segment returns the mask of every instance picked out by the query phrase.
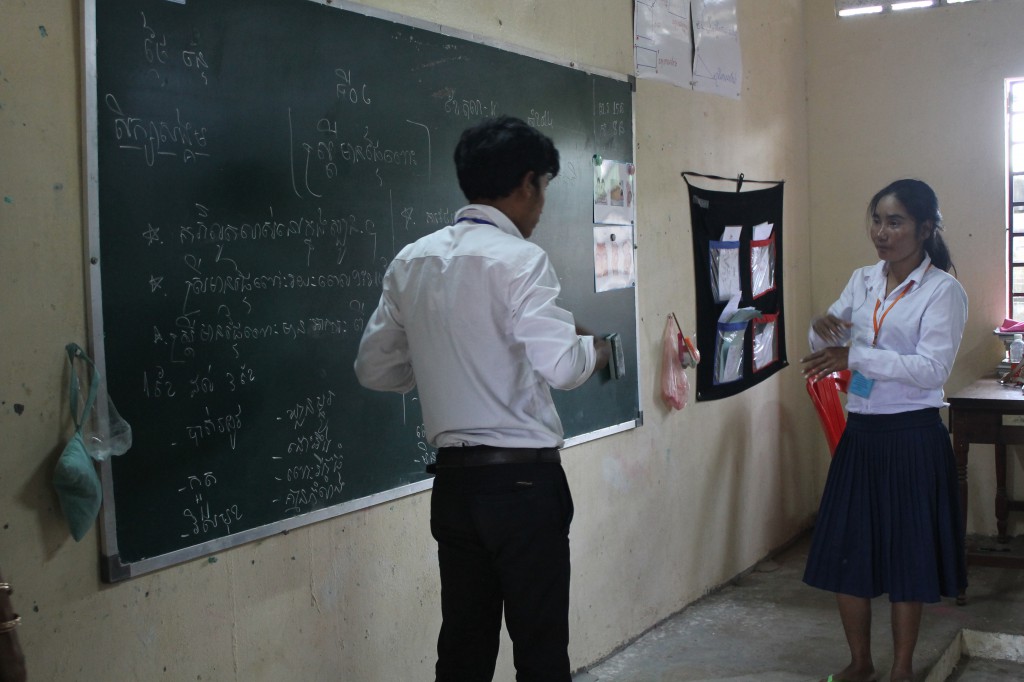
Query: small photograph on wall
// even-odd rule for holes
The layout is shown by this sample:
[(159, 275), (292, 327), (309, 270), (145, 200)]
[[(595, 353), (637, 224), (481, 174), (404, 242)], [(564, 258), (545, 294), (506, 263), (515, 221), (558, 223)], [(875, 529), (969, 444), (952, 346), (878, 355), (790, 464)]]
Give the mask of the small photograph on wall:
[(594, 230), (595, 291), (600, 292), (633, 287), (636, 282), (633, 247), (633, 226), (596, 226)]
[(608, 160), (603, 160), (594, 164), (594, 223), (601, 224), (629, 225), (633, 224), (635, 215), (634, 196), (634, 185), (635, 169), (634, 164)]

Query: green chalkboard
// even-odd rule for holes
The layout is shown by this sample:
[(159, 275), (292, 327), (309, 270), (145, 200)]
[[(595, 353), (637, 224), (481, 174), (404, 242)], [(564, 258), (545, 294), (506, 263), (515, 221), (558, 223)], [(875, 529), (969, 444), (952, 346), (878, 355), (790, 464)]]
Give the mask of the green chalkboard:
[(301, 0), (89, 0), (85, 20), (90, 236), (90, 288), (93, 347), (115, 404), (134, 430), (134, 447), (104, 466), (105, 501), (101, 526), (104, 579), (116, 581), (430, 487), (424, 467), (435, 455), (424, 438), (417, 396), (377, 393), (359, 387), (352, 368), (363, 325), (379, 299), (384, 269), (401, 246), (448, 223), (463, 201), (450, 157), (461, 130), (484, 117), (507, 113), (527, 120), (554, 139), (562, 154), (562, 172), (552, 184), (536, 241), (547, 249), (563, 282), (563, 303), (587, 327), (622, 335), (627, 360), (627, 380), (596, 376), (580, 389), (556, 395), (569, 443), (635, 426), (640, 418), (636, 355), (636, 299), (634, 288), (594, 293), (593, 156), (632, 162), (632, 98), (630, 82), (493, 46), (366, 8)]

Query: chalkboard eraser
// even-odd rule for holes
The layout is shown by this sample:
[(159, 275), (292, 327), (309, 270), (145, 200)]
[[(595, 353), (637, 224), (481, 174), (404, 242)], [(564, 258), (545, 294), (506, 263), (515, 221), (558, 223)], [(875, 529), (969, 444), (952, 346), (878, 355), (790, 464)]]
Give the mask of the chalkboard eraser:
[(610, 361), (608, 366), (612, 379), (620, 379), (624, 377), (626, 372), (625, 360), (622, 345), (621, 338), (618, 333), (607, 334), (605, 338), (609, 343), (611, 347)]

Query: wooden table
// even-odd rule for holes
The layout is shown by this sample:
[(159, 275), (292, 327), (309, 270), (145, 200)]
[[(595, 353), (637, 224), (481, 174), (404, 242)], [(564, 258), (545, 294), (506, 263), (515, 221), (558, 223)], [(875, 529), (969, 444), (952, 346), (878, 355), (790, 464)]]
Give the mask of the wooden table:
[[(957, 468), (964, 537), (966, 541), (967, 493), (967, 462), (970, 443), (994, 445), (996, 476), (995, 510), (999, 543), (1007, 543), (1010, 538), (1006, 535), (1007, 519), (1009, 511), (1024, 511), (1024, 502), (1008, 499), (1006, 489), (1006, 445), (1024, 443), (1024, 395), (1020, 387), (1001, 385), (995, 375), (980, 380), (946, 398), (950, 405), (949, 417)], [(994, 554), (967, 547), (967, 564), (1024, 568), (1024, 557)]]

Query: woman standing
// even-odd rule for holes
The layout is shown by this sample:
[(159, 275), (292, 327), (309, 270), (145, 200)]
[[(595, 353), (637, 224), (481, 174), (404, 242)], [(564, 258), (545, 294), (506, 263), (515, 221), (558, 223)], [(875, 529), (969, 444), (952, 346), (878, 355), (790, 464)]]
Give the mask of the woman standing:
[(880, 190), (869, 203), (869, 234), (881, 261), (855, 271), (842, 293), (824, 315), (813, 320), (809, 336), (813, 353), (802, 359), (805, 376), (816, 379), (847, 368), (853, 371), (848, 391), (846, 429), (836, 449), (822, 498), (804, 577), (806, 584), (836, 593), (839, 611), (851, 653), (851, 663), (831, 679), (855, 682), (876, 679), (870, 644), (872, 597), (889, 594), (894, 651), (890, 681), (912, 680), (913, 659), (924, 602), (938, 602), (941, 596), (955, 597), (966, 588), (966, 571), (955, 464), (949, 434), (938, 412), (945, 404), (943, 386), (952, 369), (967, 317), (967, 296), (958, 281), (947, 272), (952, 266), (949, 252), (940, 234), (942, 220), (935, 193), (924, 181), (901, 179)]

